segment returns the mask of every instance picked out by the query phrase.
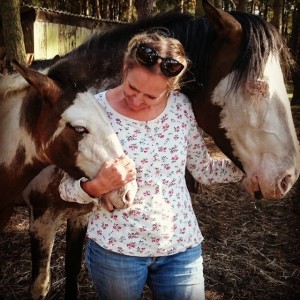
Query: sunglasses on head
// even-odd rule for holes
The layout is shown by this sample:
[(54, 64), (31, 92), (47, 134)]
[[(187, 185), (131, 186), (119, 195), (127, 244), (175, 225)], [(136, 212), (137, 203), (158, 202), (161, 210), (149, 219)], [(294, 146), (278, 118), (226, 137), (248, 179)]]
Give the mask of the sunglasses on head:
[(159, 55), (155, 49), (148, 45), (144, 44), (138, 44), (136, 47), (136, 57), (139, 63), (140, 63), (145, 66), (153, 66), (157, 63), (158, 59), (161, 59), (160, 68), (162, 73), (167, 77), (173, 77), (177, 75), (182, 71), (184, 67), (181, 63), (174, 59), (170, 57), (166, 57), (164, 58), (160, 56)]

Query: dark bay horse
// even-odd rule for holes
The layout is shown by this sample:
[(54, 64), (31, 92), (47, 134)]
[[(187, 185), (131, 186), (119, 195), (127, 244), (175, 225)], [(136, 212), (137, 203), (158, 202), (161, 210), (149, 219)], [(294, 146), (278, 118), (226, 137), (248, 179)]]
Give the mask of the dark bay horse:
[[(121, 76), (122, 57), (128, 41), (135, 33), (151, 29), (162, 30), (179, 39), (184, 46), (192, 62), (192, 66), (186, 80), (183, 90), (189, 97), (192, 103), (197, 122), (214, 140), (221, 150), (245, 172), (244, 184), (247, 190), (258, 197), (262, 196), (267, 199), (277, 199), (283, 197), (290, 189), (299, 176), (300, 153), (292, 118), (289, 102), (284, 84), (282, 66), (289, 67), (289, 53), (279, 34), (272, 26), (256, 16), (237, 12), (227, 13), (214, 8), (208, 1), (203, 1), (206, 18), (195, 18), (189, 15), (170, 13), (135, 23), (120, 26), (107, 32), (94, 35), (87, 42), (68, 54), (55, 64), (53, 68), (59, 68), (55, 78), (65, 81), (70, 81), (79, 86), (84, 86), (94, 92), (106, 89), (119, 84)], [(59, 225), (62, 218), (69, 218), (71, 214), (78, 221), (78, 212), (70, 207), (63, 211), (57, 190), (59, 180), (62, 173), (57, 167), (50, 167), (34, 180), (23, 194), (29, 204), (33, 217), (38, 202), (39, 209), (43, 206), (44, 215), (40, 214), (31, 220), (32, 236), (40, 242), (32, 243), (43, 245), (43, 238), (49, 244), (53, 245), (53, 229), (50, 237), (40, 236), (37, 231), (41, 231), (42, 224), (47, 222), (46, 215), (50, 216), (53, 227)], [(34, 297), (45, 296), (49, 287), (49, 268), (41, 267), (38, 263), (44, 263), (50, 256), (51, 247), (47, 248), (42, 245), (42, 250), (36, 247), (33, 251), (33, 277), (35, 291), (40, 290)], [(72, 262), (67, 254), (66, 262), (67, 278), (66, 297), (75, 299), (76, 295), (76, 277), (80, 268), (80, 254), (75, 254), (76, 248), (70, 252), (78, 259)], [(75, 232), (68, 228), (69, 237)], [(80, 238), (82, 243), (83, 235), (81, 230)], [(46, 284), (42, 285), (44, 277)], [(38, 252), (39, 258), (34, 257)]]

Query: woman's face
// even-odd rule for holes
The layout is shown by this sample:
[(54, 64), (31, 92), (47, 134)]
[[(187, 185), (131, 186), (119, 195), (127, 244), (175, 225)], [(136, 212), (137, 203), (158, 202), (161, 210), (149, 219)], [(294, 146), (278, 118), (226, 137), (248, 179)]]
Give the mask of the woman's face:
[(154, 106), (158, 106), (166, 102), (168, 96), (168, 92), (167, 79), (163, 75), (159, 74), (155, 74), (140, 66), (137, 66), (132, 69), (128, 69), (125, 75), (123, 83), (123, 89), (125, 100), (129, 108), (133, 110), (137, 111)]

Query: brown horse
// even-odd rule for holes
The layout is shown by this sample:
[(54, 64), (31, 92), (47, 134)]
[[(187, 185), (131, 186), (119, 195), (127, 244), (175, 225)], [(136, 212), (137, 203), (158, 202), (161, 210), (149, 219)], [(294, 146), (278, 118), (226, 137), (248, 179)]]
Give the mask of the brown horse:
[[(73, 79), (94, 90), (106, 89), (119, 83), (123, 54), (128, 41), (135, 33), (156, 27), (179, 39), (184, 46), (192, 62), (192, 66), (183, 90), (190, 97), (196, 118), (200, 126), (213, 137), (219, 148), (245, 172), (244, 184), (247, 190), (259, 197), (274, 199), (283, 197), (290, 189), (299, 176), (300, 153), (283, 78), (282, 66), (288, 63), (288, 50), (274, 28), (257, 16), (237, 12), (227, 13), (217, 9), (204, 0), (203, 4), (207, 17), (195, 19), (191, 16), (180, 14), (167, 14), (136, 23), (125, 25), (107, 32), (95, 35), (87, 42), (64, 57), (54, 67), (61, 66), (61, 73), (57, 73), (58, 78), (63, 78), (68, 74), (73, 74)], [(49, 287), (49, 261), (47, 267), (38, 264), (49, 260), (51, 248), (46, 248), (43, 243), (43, 238), (53, 244), (54, 227), (61, 223), (61, 218), (68, 218), (70, 209), (63, 211), (58, 198), (57, 186), (62, 172), (57, 168), (51, 167), (34, 180), (24, 193), (25, 197), (31, 208), (33, 218), (31, 222), (32, 237), (38, 239), (32, 244), (41, 246), (43, 251), (37, 247), (33, 248), (34, 281), (41, 274), (47, 274), (45, 288), (34, 296), (45, 296)], [(72, 250), (71, 254), (77, 257), (70, 265), (70, 257), (66, 257), (67, 282), (66, 297), (75, 299), (76, 295), (76, 277), (80, 268), (80, 254)], [(39, 232), (50, 215), (53, 226), (50, 237), (41, 237)], [(36, 215), (37, 203), (42, 207), (43, 214)], [(39, 290), (42, 286), (40, 281), (35, 281), (34, 290)], [(84, 234), (81, 230), (80, 244), (82, 242)], [(40, 261), (35, 260), (38, 252)], [(41, 190), (40, 182), (45, 182)], [(78, 221), (77, 212), (74, 216)], [(72, 232), (69, 227), (68, 234)]]
[[(16, 68), (28, 82), (28, 83), (19, 75), (2, 77), (0, 83), (0, 170), (0, 188), (1, 192), (0, 209), (0, 231), (8, 220), (13, 210), (15, 199), (41, 170), (48, 165), (55, 164), (75, 178), (86, 177), (90, 178), (95, 176), (104, 162), (124, 154), (117, 137), (109, 123), (106, 113), (93, 96), (85, 87), (78, 85), (73, 81), (68, 82), (54, 78), (56, 72), (60, 72), (59, 68), (53, 68), (47, 76), (40, 73), (15, 64)], [(116, 206), (123, 207), (128, 201), (132, 201), (130, 189), (137, 187), (130, 184), (119, 191), (106, 195), (115, 201)]]

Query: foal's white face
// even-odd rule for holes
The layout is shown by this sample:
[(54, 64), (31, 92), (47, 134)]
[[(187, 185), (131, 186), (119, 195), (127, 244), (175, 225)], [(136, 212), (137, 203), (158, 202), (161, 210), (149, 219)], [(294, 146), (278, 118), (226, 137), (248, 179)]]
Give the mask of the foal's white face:
[[(109, 160), (114, 159), (124, 154), (123, 150), (115, 132), (114, 131), (111, 126), (105, 110), (97, 101), (91, 93), (87, 92), (77, 94), (74, 104), (67, 109), (63, 114), (57, 130), (54, 137), (60, 134), (66, 127), (70, 127), (81, 135), (82, 137), (78, 144), (77, 165), (89, 178), (95, 177), (104, 163)], [(136, 182), (133, 181), (120, 190), (109, 193), (105, 196), (111, 200), (116, 208), (121, 208), (131, 204), (135, 195), (137, 188)], [(121, 194), (124, 195), (122, 199), (118, 199)]]
[(270, 55), (266, 64), (263, 76), (255, 81), (247, 81), (246, 87), (239, 86), (237, 92), (228, 91), (228, 87), (231, 82), (233, 74), (230, 74), (222, 80), (216, 88), (214, 92), (212, 101), (222, 107), (221, 120), (221, 127), (226, 129), (228, 138), (232, 141), (232, 145), (234, 149), (234, 153), (242, 163), (247, 176), (244, 181), (246, 187), (250, 192), (261, 191), (264, 197), (272, 199), (280, 197), (286, 194), (299, 176), (300, 168), (300, 157), (299, 146), (291, 113), (290, 105), (284, 83), (282, 71), (277, 56)]

